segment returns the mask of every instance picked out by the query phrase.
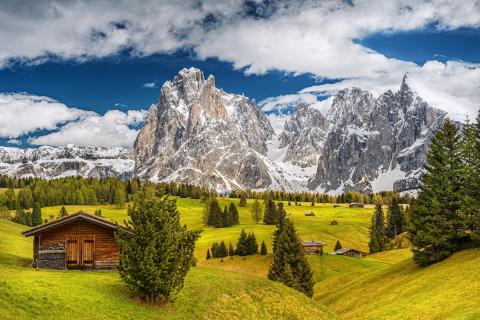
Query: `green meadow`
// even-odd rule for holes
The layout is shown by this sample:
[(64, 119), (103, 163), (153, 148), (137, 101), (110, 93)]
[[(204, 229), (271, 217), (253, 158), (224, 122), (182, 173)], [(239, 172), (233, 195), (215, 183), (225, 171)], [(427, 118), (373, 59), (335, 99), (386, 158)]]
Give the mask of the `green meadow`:
[[(254, 232), (259, 242), (265, 240), (270, 251), (274, 227), (253, 223), (250, 212), (251, 199), (246, 207), (239, 207), (240, 225), (228, 228), (213, 228), (204, 226), (202, 222), (203, 203), (198, 200), (177, 198), (177, 205), (183, 222), (190, 228), (203, 230), (196, 246), (197, 267), (192, 268), (175, 302), (165, 306), (148, 305), (131, 297), (116, 272), (96, 272), (36, 270), (31, 268), (32, 240), (19, 235), (25, 227), (0, 219), (0, 319), (122, 319), (129, 318), (144, 319), (384, 319), (480, 319), (480, 250), (465, 250), (438, 264), (425, 268), (419, 268), (413, 263), (409, 249), (394, 250), (373, 255), (360, 259), (330, 255), (308, 257), (316, 281), (314, 298), (310, 299), (291, 289), (265, 279), (272, 256), (252, 256), (205, 260), (205, 253), (211, 244), (222, 240), (235, 243), (242, 228), (249, 232)], [(286, 210), (304, 240), (320, 240), (326, 243), (325, 252), (331, 252), (338, 239), (343, 246), (368, 251), (368, 228), (374, 207), (352, 209), (345, 205), (335, 208), (330, 204), (312, 206), (308, 203), (290, 206), (285, 203)], [(101, 206), (65, 206), (70, 214), (81, 210), (92, 213), (101, 208), (103, 217), (120, 223), (128, 218), (126, 209)], [(57, 216), (61, 207), (42, 208), (43, 217)], [(232, 202), (238, 204), (238, 199), (219, 199), (222, 206)], [(304, 217), (305, 211), (314, 211), (315, 217)], [(339, 225), (331, 225), (331, 220), (336, 220)]]

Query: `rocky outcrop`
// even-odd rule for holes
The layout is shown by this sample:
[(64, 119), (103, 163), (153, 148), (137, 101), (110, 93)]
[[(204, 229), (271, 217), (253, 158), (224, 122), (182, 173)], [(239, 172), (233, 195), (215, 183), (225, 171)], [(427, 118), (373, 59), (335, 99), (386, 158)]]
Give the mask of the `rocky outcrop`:
[(215, 87), (215, 78), (211, 75), (206, 79), (201, 71), (194, 68), (184, 69), (171, 81), (167, 81), (162, 87), (158, 104), (151, 107), (146, 121), (137, 138), (134, 146), (135, 172), (138, 177), (158, 181), (178, 181), (192, 183), (223, 191), (242, 188), (267, 188), (272, 182), (268, 168), (263, 158), (267, 152), (267, 140), (271, 139), (273, 130), (267, 118), (258, 108), (255, 102), (243, 96), (229, 94)]
[(280, 135), (280, 148), (287, 148), (283, 161), (289, 161), (293, 164), (303, 168), (313, 166), (317, 164), (320, 153), (328, 133), (328, 128), (325, 117), (319, 111), (304, 104), (300, 104), (285, 122), (283, 130)]
[(19, 177), (34, 177), (50, 179), (71, 176), (77, 176), (99, 178), (103, 178), (111, 176), (123, 179), (128, 179), (133, 176), (134, 162), (132, 153), (123, 148), (86, 147), (69, 145), (62, 147), (56, 147), (44, 146), (34, 149), (24, 149), (4, 147), (0, 147), (0, 175), (14, 176)]
[(343, 90), (337, 94), (327, 117), (329, 131), (318, 164), (316, 175), (309, 183), (309, 188), (317, 191), (337, 193), (347, 191), (369, 192), (395, 189), (401, 191), (416, 188), (431, 138), (446, 117), (447, 113), (429, 105), (411, 89), (406, 75), (399, 92), (388, 91), (376, 99), (370, 93), (356, 88)]

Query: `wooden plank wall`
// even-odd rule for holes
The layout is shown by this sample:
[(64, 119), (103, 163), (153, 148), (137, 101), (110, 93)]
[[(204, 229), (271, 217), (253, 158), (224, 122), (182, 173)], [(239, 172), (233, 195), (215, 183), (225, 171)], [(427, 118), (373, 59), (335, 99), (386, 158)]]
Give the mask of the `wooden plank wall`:
[(94, 241), (95, 249), (95, 261), (97, 267), (110, 267), (118, 264), (119, 254), (119, 249), (114, 238), (114, 230), (107, 228), (85, 221), (74, 221), (58, 227), (54, 229), (43, 232), (40, 237), (42, 244), (47, 243), (64, 241), (68, 240), (68, 236), (94, 236), (95, 242)]

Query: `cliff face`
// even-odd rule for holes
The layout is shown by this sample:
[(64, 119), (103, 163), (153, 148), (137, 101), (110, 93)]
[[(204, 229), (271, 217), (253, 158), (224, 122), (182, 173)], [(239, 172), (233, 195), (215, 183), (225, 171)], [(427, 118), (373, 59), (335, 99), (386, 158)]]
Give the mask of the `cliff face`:
[(180, 181), (202, 185), (222, 191), (237, 188), (264, 188), (269, 186), (272, 182), (263, 159), (267, 151), (267, 140), (271, 139), (273, 130), (267, 118), (257, 107), (255, 102), (242, 96), (229, 94), (215, 87), (214, 76), (209, 76), (206, 80), (200, 70), (192, 68), (183, 70), (171, 81), (167, 81), (162, 88), (158, 104), (151, 107), (145, 124), (138, 136), (134, 146), (134, 152), (136, 164), (135, 171), (139, 177), (157, 181)]

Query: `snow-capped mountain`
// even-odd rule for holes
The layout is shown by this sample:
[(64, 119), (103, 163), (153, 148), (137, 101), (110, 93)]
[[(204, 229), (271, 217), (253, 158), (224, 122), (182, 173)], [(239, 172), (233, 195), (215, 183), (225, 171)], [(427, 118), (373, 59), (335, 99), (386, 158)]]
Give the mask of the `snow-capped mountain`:
[(326, 116), (312, 106), (301, 103), (294, 108), (275, 105), (281, 112), (272, 112), (272, 103), (268, 104), (268, 117), (259, 109), (254, 101), (245, 97), (226, 93), (216, 87), (213, 75), (205, 79), (200, 69), (183, 69), (173, 80), (166, 82), (162, 88), (159, 103), (151, 107), (148, 118), (135, 143), (136, 174), (140, 177), (157, 181), (180, 181), (204, 185), (224, 192), (234, 189), (280, 189), (292, 191), (302, 191), (306, 190), (335, 193), (352, 190), (366, 192), (396, 189), (402, 191), (416, 188), (419, 175), (424, 162), (429, 141), (446, 116), (446, 112), (431, 106), (418, 94), (419, 83), (406, 75), (398, 92), (388, 91), (379, 97), (357, 88), (342, 90), (336, 95)]
[(76, 176), (100, 178), (111, 176), (127, 179), (133, 176), (134, 162), (132, 153), (126, 149), (122, 148), (114, 148), (86, 147), (69, 145), (62, 147), (58, 147), (42, 146), (38, 148), (25, 149), (6, 147), (0, 147), (0, 175), (14, 176), (19, 177), (35, 177), (51, 179), (69, 176)]

